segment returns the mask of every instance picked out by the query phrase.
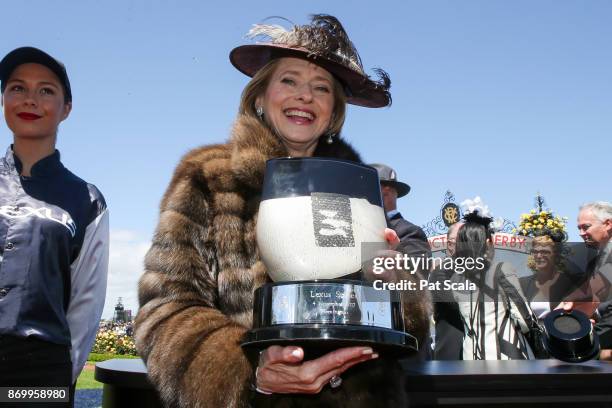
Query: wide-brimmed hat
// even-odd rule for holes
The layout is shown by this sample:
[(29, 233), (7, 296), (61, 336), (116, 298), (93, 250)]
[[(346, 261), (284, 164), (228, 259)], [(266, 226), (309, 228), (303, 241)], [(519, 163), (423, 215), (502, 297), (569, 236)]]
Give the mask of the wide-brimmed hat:
[(281, 57), (295, 57), (308, 59), (327, 70), (339, 80), (344, 86), (348, 103), (366, 107), (383, 107), (391, 104), (390, 85), (390, 79), (387, 73), (381, 69), (374, 69), (377, 79), (370, 78), (364, 71), (362, 63), (358, 53), (341, 24), (334, 16), (320, 14), (312, 16), (310, 25), (294, 26), (289, 30), (277, 25), (256, 24), (246, 35), (251, 38), (265, 38), (268, 42), (240, 46), (233, 49), (230, 54), (230, 61), (241, 72), (251, 77), (260, 69), (273, 59)]
[(38, 48), (30, 47), (20, 47), (7, 54), (0, 62), (0, 89), (4, 93), (7, 81), (14, 70), (20, 65), (27, 63), (36, 63), (44, 66), (50, 69), (59, 79), (64, 89), (66, 101), (71, 102), (72, 98), (71, 88), (67, 73), (64, 64)]
[(384, 164), (373, 163), (375, 164), (369, 164), (369, 166), (373, 167), (377, 170), (379, 178), (381, 183), (389, 185), (395, 188), (398, 194), (398, 198), (402, 197), (408, 194), (411, 188), (410, 186), (405, 183), (401, 182), (397, 180), (397, 175), (394, 169)]

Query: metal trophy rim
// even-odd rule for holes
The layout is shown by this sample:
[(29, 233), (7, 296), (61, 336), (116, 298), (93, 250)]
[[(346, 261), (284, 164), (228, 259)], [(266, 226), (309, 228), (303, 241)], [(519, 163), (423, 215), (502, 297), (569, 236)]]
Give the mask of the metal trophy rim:
[[(265, 314), (265, 307), (261, 307), (259, 311), (264, 315), (254, 317), (253, 328), (247, 332), (241, 345), (246, 349), (262, 349), (272, 345), (286, 346), (290, 345), (332, 350), (333, 348), (356, 346), (368, 346), (387, 355), (409, 355), (419, 351), (418, 339), (413, 335), (400, 329), (400, 326), (386, 327), (346, 323), (324, 322), (298, 322), (275, 324), (271, 324), (269, 315)], [(255, 305), (260, 306), (265, 303), (270, 307), (272, 289), (276, 286), (317, 284), (342, 286), (349, 285), (373, 288), (373, 283), (354, 279), (340, 279), (318, 279), (294, 281), (269, 282), (256, 290), (255, 296), (258, 300)], [(385, 291), (390, 293), (396, 308), (401, 308), (401, 298), (391, 291)]]
[(373, 283), (366, 281), (362, 281), (357, 279), (339, 278), (333, 278), (329, 279), (311, 279), (303, 280), (287, 281), (269, 282), (263, 285), (271, 285), (278, 286), (287, 285), (302, 284), (313, 283), (336, 284), (350, 284), (366, 286), (373, 287)]
[(412, 335), (408, 333), (390, 329), (367, 326), (327, 323), (319, 324), (293, 324), (269, 326), (248, 331), (245, 340), (240, 346), (247, 348), (263, 348), (273, 345), (285, 346), (289, 345), (327, 347), (331, 348), (336, 345), (340, 347), (359, 346), (370, 346), (377, 350), (382, 349), (392, 353), (405, 354), (411, 354), (419, 350), (418, 340)]

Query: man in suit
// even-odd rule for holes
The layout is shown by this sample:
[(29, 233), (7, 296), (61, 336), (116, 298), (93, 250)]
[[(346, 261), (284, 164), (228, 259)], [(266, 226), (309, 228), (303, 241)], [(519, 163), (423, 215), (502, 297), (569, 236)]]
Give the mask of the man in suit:
[(601, 302), (598, 308), (601, 319), (595, 326), (596, 331), (599, 335), (602, 349), (612, 349), (612, 248), (612, 204), (604, 201), (597, 201), (581, 205), (577, 221), (579, 234), (584, 241), (586, 246), (592, 248), (597, 251), (596, 256), (588, 263), (587, 272), (591, 279), (591, 288)]
[(420, 227), (404, 219), (397, 209), (397, 199), (409, 194), (410, 186), (405, 183), (398, 181), (396, 172), (390, 167), (384, 164), (369, 164), (378, 171), (381, 187), (384, 208), (387, 216), (388, 226), (395, 231), (400, 239), (400, 243), (396, 250), (411, 256), (423, 256), (427, 257), (431, 256), (431, 250), (426, 235)]
[[(410, 190), (410, 186), (397, 180), (396, 172), (389, 166), (382, 164), (369, 164), (377, 170), (381, 185), (381, 191), (383, 200), (383, 204), (386, 215), (388, 227), (394, 230), (398, 235), (400, 242), (396, 250), (411, 257), (431, 257), (431, 252), (427, 237), (422, 229), (416, 225), (404, 219), (397, 209), (397, 199), (406, 195)], [(409, 360), (427, 360), (431, 359), (431, 338), (427, 339), (415, 357)], [(419, 270), (423, 278), (427, 278), (430, 270)]]
[[(462, 352), (464, 332), (464, 327), (458, 305), (450, 291), (443, 290), (433, 293), (432, 298), (434, 305), (435, 341), (433, 351), (433, 360), (460, 360), (462, 357)], [(446, 252), (448, 257), (454, 257), (458, 232), (462, 225), (462, 222), (458, 222), (449, 226), (447, 234), (447, 248)], [(429, 277), (429, 283), (440, 282), (441, 287), (444, 281), (451, 278), (454, 271), (440, 268), (432, 271)]]

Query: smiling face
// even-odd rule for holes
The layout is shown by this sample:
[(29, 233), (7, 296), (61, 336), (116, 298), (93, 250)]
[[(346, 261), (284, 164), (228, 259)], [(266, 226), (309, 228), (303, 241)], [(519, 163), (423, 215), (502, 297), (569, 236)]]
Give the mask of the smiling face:
[(263, 108), (264, 118), (267, 123), (278, 135), (292, 157), (299, 157), (312, 156), (319, 137), (328, 131), (330, 126), (334, 104), (334, 79), (328, 71), (308, 61), (297, 58), (281, 58), (278, 63), (274, 72), (263, 95), (258, 97), (255, 104)]
[(555, 264), (555, 256), (554, 245), (551, 241), (551, 243), (535, 243), (531, 251), (531, 255), (533, 258), (534, 266), (537, 271), (546, 271), (553, 268)]
[(607, 244), (610, 240), (612, 236), (612, 220), (608, 219), (602, 222), (599, 218), (598, 219), (591, 209), (586, 208), (580, 211), (577, 222), (578, 226), (579, 234), (584, 241), (586, 245), (595, 248), (600, 248)]
[(18, 66), (11, 74), (7, 81), (5, 90), (2, 96), (3, 111), (7, 125), (12, 131), (16, 140), (20, 139), (41, 140), (54, 140), (60, 122), (67, 118), (71, 109), (71, 103), (64, 103), (64, 91), (60, 81), (52, 71), (43, 65), (32, 63), (27, 63)]

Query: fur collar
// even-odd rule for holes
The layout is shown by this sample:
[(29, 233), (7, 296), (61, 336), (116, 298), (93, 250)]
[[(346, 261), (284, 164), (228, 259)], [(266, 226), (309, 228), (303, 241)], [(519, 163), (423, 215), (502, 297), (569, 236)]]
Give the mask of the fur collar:
[[(231, 168), (237, 179), (250, 188), (260, 191), (263, 181), (266, 161), (273, 158), (289, 156), (287, 150), (282, 144), (276, 135), (271, 132), (268, 127), (263, 125), (260, 120), (244, 115), (239, 115), (234, 125), (229, 143), (231, 150)], [(327, 144), (322, 136), (314, 152), (314, 157), (331, 157), (358, 162), (362, 162), (358, 153), (346, 142), (337, 136), (332, 144)]]

